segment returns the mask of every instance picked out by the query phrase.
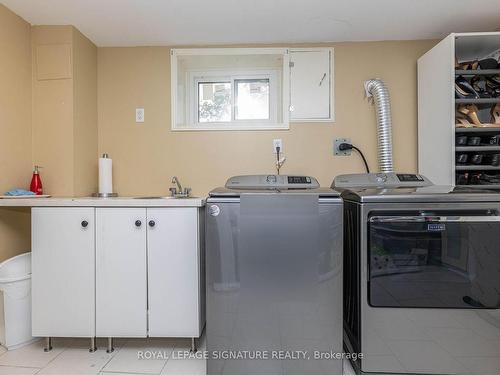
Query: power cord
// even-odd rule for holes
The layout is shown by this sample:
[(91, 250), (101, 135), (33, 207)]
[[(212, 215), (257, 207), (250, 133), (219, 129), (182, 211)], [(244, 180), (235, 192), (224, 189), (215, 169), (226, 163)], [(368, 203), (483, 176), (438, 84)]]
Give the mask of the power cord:
[(276, 148), (276, 154), (277, 158), (276, 163), (277, 175), (280, 175), (280, 170), (286, 160), (286, 158), (285, 156), (281, 157), (281, 148), (282, 147), (278, 146)]
[(338, 147), (338, 148), (340, 151), (344, 151), (353, 149), (357, 151), (361, 157), (364, 163), (366, 170), (367, 173), (370, 173), (369, 167), (366, 159), (364, 155), (360, 149), (353, 145), (348, 143), (341, 143)]

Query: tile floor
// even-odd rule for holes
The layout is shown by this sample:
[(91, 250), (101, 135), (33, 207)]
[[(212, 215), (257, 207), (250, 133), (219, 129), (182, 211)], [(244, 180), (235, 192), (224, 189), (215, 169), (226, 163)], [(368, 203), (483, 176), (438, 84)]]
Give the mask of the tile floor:
[[(99, 350), (94, 353), (88, 353), (88, 347), (89, 341), (85, 339), (53, 339), (53, 351), (46, 354), (43, 350), (43, 341), (36, 342), (16, 350), (7, 351), (0, 346), (0, 375), (132, 375), (205, 375), (206, 369), (206, 361), (199, 359), (168, 359), (175, 350), (179, 353), (187, 353), (190, 347), (190, 341), (182, 339), (131, 339), (115, 340), (115, 351), (110, 354), (105, 353), (105, 340), (97, 340)], [(149, 351), (157, 353), (160, 358), (138, 359), (139, 351)], [(344, 363), (344, 375), (354, 375), (354, 372), (348, 363)], [(203, 338), (200, 344), (200, 351), (205, 348)]]

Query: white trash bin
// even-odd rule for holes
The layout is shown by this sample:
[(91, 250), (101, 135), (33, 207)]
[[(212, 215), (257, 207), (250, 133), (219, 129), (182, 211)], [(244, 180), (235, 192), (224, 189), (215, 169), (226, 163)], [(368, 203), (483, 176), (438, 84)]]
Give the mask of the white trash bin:
[(0, 343), (9, 350), (15, 349), (36, 340), (32, 337), (31, 320), (31, 253), (28, 252), (11, 258), (1, 263), (0, 266)]

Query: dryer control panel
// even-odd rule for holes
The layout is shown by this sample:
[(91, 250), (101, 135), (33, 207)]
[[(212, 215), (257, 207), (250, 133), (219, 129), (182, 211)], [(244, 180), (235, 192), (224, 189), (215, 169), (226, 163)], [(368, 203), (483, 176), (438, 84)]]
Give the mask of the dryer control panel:
[(242, 176), (233, 176), (227, 180), (225, 187), (231, 189), (257, 190), (264, 189), (314, 189), (319, 188), (319, 184), (316, 178), (308, 176), (276, 175), (244, 175)]
[(425, 177), (419, 174), (403, 173), (370, 173), (368, 174), (349, 174), (336, 176), (331, 187), (343, 189), (350, 188), (412, 188), (429, 186), (433, 185), (432, 182)]

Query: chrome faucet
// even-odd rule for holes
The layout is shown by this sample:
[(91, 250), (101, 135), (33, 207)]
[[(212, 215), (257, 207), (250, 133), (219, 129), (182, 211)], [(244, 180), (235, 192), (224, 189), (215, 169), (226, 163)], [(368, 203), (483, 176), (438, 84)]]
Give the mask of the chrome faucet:
[(172, 197), (181, 197), (186, 198), (190, 196), (191, 190), (190, 188), (185, 188), (183, 189), (178, 178), (174, 176), (171, 181), (172, 184), (177, 185), (177, 187), (172, 187), (169, 189), (171, 193)]
[(176, 176), (173, 176), (171, 182), (172, 184), (176, 184), (177, 186), (177, 190), (178, 188), (179, 193), (182, 193), (182, 187), (179, 180)]

